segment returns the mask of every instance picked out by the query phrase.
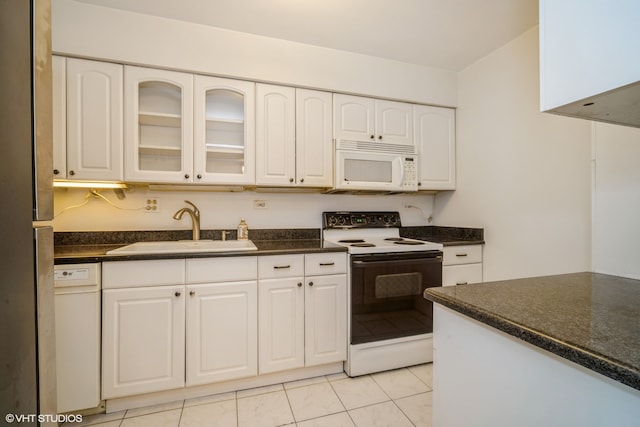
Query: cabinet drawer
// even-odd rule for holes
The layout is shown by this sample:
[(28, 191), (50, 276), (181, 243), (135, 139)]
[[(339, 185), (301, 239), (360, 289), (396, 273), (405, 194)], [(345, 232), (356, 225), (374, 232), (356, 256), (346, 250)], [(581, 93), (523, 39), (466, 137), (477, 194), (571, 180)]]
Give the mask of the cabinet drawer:
[(442, 279), (443, 286), (452, 286), (460, 284), (465, 284), (478, 283), (482, 282), (482, 263), (473, 263), (475, 264), (470, 264), (447, 266), (443, 266)]
[(226, 257), (212, 258), (190, 259), (186, 259), (186, 283), (212, 283), (237, 281), (256, 280), (258, 272), (257, 267), (257, 257), (253, 256), (247, 257)]
[(346, 273), (346, 253), (319, 253), (315, 254), (305, 254), (305, 275), (308, 276), (324, 275), (341, 274)]
[(444, 247), (443, 252), (443, 265), (450, 265), (463, 264), (478, 263), (482, 263), (482, 245), (465, 245), (461, 246), (454, 246)]
[(258, 276), (260, 279), (304, 276), (304, 255), (275, 255), (271, 256), (263, 256), (258, 258)]
[(102, 264), (103, 289), (125, 288), (130, 287), (184, 284), (185, 276), (185, 261), (182, 259), (166, 260), (122, 261), (106, 262)]

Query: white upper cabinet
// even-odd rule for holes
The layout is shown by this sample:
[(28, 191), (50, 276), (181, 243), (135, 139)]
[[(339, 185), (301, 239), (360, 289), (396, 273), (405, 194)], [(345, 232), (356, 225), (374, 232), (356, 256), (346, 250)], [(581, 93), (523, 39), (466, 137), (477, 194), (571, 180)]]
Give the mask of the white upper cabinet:
[(376, 139), (374, 122), (375, 118), (375, 100), (371, 98), (359, 97), (340, 94), (334, 94), (334, 135), (337, 140), (368, 141)]
[(125, 179), (129, 181), (154, 182), (193, 182), (193, 76), (190, 74), (131, 66), (125, 66)]
[(257, 155), (256, 168), (256, 185), (274, 185), (278, 186), (295, 184), (296, 179), (295, 174), (295, 89), (290, 87), (256, 84), (256, 151)]
[(413, 146), (413, 117), (412, 104), (340, 94), (334, 94), (334, 135), (337, 140), (377, 142), (383, 144), (391, 144)]
[(253, 184), (255, 180), (255, 129), (254, 119), (255, 115), (255, 83), (196, 75), (194, 81), (195, 114), (194, 121), (194, 182), (210, 184)]
[(420, 190), (454, 190), (456, 186), (455, 126), (455, 109), (420, 105), (414, 105), (414, 136), (419, 156), (419, 180), (418, 184)]
[(405, 145), (413, 145), (412, 105), (407, 103), (382, 100), (375, 100), (375, 111), (376, 137), (378, 141), (385, 143), (389, 143)]
[(541, 110), (585, 118), (640, 126), (640, 121), (637, 107), (640, 96), (640, 59), (637, 53), (640, 36), (640, 3), (632, 0), (566, 0), (562, 1), (540, 0), (540, 48)]
[(52, 102), (53, 106), (52, 110), (52, 127), (53, 133), (52, 137), (53, 143), (53, 179), (63, 179), (67, 178), (66, 139), (66, 58), (54, 55), (52, 58)]
[(313, 187), (331, 187), (333, 183), (333, 150), (332, 127), (332, 93), (302, 89), (296, 89), (296, 175), (298, 185)]
[(261, 84), (256, 84), (256, 185), (291, 187), (289, 186), (328, 187), (332, 186), (333, 167), (332, 116), (331, 111), (332, 95), (326, 92), (298, 89), (289, 87)]
[(136, 67), (125, 67), (126, 97), (125, 109), (126, 139), (125, 175), (127, 180), (148, 182), (214, 184), (253, 184), (255, 180), (255, 135), (254, 112), (255, 102), (254, 83), (220, 78)]
[(123, 176), (123, 66), (116, 64), (70, 58), (54, 57), (53, 67), (54, 127), (54, 178), (63, 178), (82, 180), (112, 180), (121, 181)]

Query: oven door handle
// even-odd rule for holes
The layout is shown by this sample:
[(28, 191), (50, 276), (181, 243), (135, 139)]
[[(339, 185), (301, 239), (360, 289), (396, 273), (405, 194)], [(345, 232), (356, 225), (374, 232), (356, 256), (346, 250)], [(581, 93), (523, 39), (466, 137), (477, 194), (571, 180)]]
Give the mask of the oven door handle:
[(402, 258), (382, 260), (353, 260), (351, 264), (358, 265), (376, 265), (387, 264), (390, 262), (399, 261), (403, 261), (415, 263), (417, 262), (419, 263), (423, 262), (430, 263), (442, 263), (442, 256), (435, 256), (437, 257), (424, 258), (403, 260)]

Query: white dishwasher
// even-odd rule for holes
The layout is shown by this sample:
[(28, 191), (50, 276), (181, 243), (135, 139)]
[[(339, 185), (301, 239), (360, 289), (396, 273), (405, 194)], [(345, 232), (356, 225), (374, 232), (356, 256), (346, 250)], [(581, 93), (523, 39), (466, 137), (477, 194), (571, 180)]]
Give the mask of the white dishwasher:
[(98, 407), (100, 403), (100, 330), (101, 324), (100, 263), (84, 264), (56, 265), (54, 270), (55, 278), (55, 311), (57, 402), (58, 413), (74, 411)]

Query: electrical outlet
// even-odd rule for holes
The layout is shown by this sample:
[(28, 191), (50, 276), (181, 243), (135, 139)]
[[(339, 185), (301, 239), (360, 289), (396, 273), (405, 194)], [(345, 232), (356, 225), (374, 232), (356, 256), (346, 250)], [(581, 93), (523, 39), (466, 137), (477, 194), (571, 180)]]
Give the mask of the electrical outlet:
[(145, 212), (150, 213), (159, 213), (160, 211), (160, 202), (158, 198), (153, 198), (148, 197), (146, 200)]
[(253, 205), (254, 209), (267, 209), (267, 201), (265, 200), (254, 200)]

